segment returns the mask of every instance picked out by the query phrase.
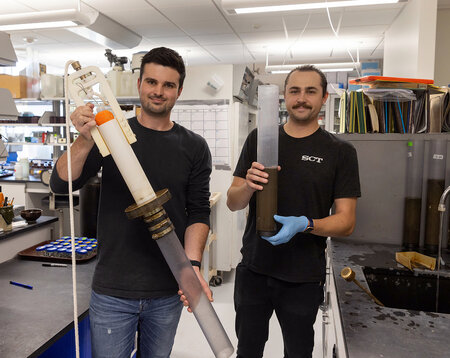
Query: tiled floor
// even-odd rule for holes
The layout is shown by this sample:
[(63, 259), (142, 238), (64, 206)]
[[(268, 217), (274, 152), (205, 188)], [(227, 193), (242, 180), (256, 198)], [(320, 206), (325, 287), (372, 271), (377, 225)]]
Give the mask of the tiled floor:
[[(178, 329), (171, 358), (215, 358), (193, 315), (189, 313), (184, 309)], [(233, 303), (233, 293), (234, 277), (232, 273), (224, 273), (224, 281), (222, 285), (217, 287), (212, 287), (214, 298), (214, 307), (234, 347), (236, 347), (237, 340), (234, 329), (234, 321), (235, 315)], [(264, 358), (283, 358), (283, 347), (281, 331), (274, 314), (270, 323), (270, 328), (269, 339), (266, 345), (264, 353)], [(315, 346), (313, 354), (313, 358), (322, 358), (322, 325), (321, 311), (319, 310), (315, 325)]]

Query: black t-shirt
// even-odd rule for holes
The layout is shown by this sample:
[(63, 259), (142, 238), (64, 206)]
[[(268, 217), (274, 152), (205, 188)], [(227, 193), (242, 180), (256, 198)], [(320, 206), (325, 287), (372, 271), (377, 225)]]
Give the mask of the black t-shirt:
[[(102, 167), (102, 179), (97, 228), (97, 236), (99, 244), (98, 261), (94, 275), (92, 287), (97, 293), (126, 298), (150, 298), (176, 294), (178, 286), (155, 240), (153, 240), (143, 220), (129, 220), (123, 210), (135, 202), (111, 156), (103, 158), (95, 145), (89, 155), (80, 178), (73, 182), (74, 190), (79, 188)], [(181, 242), (184, 243), (184, 235), (186, 227), (194, 223), (204, 223), (209, 225), (209, 179), (211, 171), (211, 155), (205, 140), (200, 136), (175, 123), (170, 131), (155, 131), (142, 126), (135, 117), (128, 121), (137, 138), (137, 142), (133, 143), (132, 147), (155, 192), (168, 187), (172, 197), (164, 206)], [(61, 180), (56, 170), (52, 172), (51, 183), (52, 190), (59, 193), (67, 192), (67, 182)]]
[[(356, 197), (360, 197), (360, 189), (357, 156), (356, 151), (352, 145), (319, 128), (316, 132), (306, 138), (295, 138), (288, 135), (280, 125), (279, 134), (279, 163), (281, 170), (278, 174), (278, 214), (284, 216), (307, 216), (313, 219), (320, 219), (330, 215), (330, 210), (335, 199)], [(312, 234), (298, 233), (288, 243), (274, 246), (259, 236), (256, 230), (256, 193), (254, 193), (249, 204), (249, 213), (243, 239), (242, 255), (244, 263), (253, 271), (290, 282), (306, 282), (323, 281), (325, 277), (325, 256), (326, 238)], [(249, 134), (243, 148), (233, 176), (244, 178), (253, 161), (257, 159), (257, 129)]]

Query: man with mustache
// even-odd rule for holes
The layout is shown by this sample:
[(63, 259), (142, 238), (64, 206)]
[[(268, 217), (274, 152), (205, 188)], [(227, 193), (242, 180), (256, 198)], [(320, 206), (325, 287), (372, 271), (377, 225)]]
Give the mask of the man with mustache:
[[(76, 109), (70, 117), (80, 135), (72, 145), (72, 166), (74, 191), (78, 189), (102, 168), (102, 179), (98, 218), (98, 260), (93, 279), (89, 314), (90, 318), (93, 357), (112, 358), (129, 358), (134, 347), (135, 335), (139, 325), (139, 349), (141, 357), (169, 358), (183, 305), (179, 300), (177, 283), (156, 242), (152, 239), (145, 223), (139, 220), (129, 221), (124, 211), (134, 200), (111, 156), (102, 158), (90, 134), (90, 129), (95, 126), (93, 104), (87, 104)], [(130, 126), (137, 138), (132, 147), (155, 192), (168, 187), (172, 197), (164, 207), (208, 297), (212, 301), (211, 291), (199, 271), (204, 247), (209, 230), (209, 181), (211, 170), (211, 155), (205, 139), (170, 120), (171, 111), (181, 93), (186, 72), (183, 60), (176, 51), (163, 47), (150, 50), (142, 59), (140, 77), (137, 83), (142, 109), (138, 116), (129, 119)], [(51, 178), (51, 189), (56, 192), (67, 192), (67, 154), (65, 153), (57, 162)]]
[[(325, 258), (326, 238), (347, 236), (351, 234), (355, 225), (356, 200), (361, 195), (356, 151), (352, 145), (321, 129), (318, 122), (318, 114), (328, 97), (326, 76), (318, 69), (309, 64), (290, 71), (285, 81), (284, 96), (289, 117), (287, 123), (279, 127), (278, 214), (274, 218), (281, 228), (273, 237), (259, 237), (256, 228), (256, 191), (261, 190), (270, 179), (261, 163), (256, 162), (257, 130), (251, 131), (244, 145), (234, 173), (234, 178), (227, 194), (227, 204), (231, 211), (243, 209), (249, 204), (249, 213), (243, 239), (242, 260), (236, 269), (234, 300), (236, 315), (236, 332), (238, 339), (237, 358), (261, 358), (268, 338), (269, 320), (275, 310), (282, 331), (285, 358), (304, 358), (312, 356), (314, 341), (313, 327), (323, 295), (326, 262)], [(329, 214), (333, 205), (334, 212)]]

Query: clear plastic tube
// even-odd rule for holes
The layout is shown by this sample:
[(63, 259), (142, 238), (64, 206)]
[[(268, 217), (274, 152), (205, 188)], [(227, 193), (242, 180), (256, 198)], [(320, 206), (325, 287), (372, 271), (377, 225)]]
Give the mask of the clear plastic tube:
[(430, 142), (429, 165), (427, 187), (427, 197), (425, 231), (425, 248), (430, 254), (434, 254), (438, 251), (439, 229), (439, 217), (438, 206), (441, 195), (444, 191), (445, 181), (446, 162), (447, 150), (447, 140), (433, 140)]
[(421, 218), (422, 196), (423, 169), (424, 157), (424, 146), (425, 142), (422, 140), (416, 140), (414, 141), (408, 141), (406, 188), (406, 193), (404, 207), (403, 244), (404, 248), (408, 251), (412, 251), (418, 249), (420, 242), (420, 228)]
[(228, 358), (233, 354), (234, 349), (211, 303), (204, 292), (188, 258), (174, 231), (156, 241), (162, 253), (181, 289), (189, 302), (190, 307), (204, 334), (216, 358)]
[(258, 121), (257, 150), (257, 162), (263, 164), (266, 171), (269, 175), (267, 184), (263, 184), (263, 190), (257, 192), (256, 203), (257, 201), (256, 227), (260, 236), (273, 236), (276, 232), (277, 227), (273, 217), (277, 212), (278, 169), (278, 165), (279, 117), (279, 88), (275, 85), (262, 85), (258, 87), (258, 110), (259, 108)]
[(408, 141), (407, 168), (406, 193), (406, 197), (415, 198), (421, 198), (422, 196), (423, 169), (424, 163), (424, 152), (425, 142), (421, 140)]
[(278, 131), (279, 119), (279, 87), (276, 85), (260, 85), (258, 88), (258, 107), (259, 111), (258, 116), (258, 127), (257, 150), (257, 161), (267, 167), (278, 167), (278, 139), (279, 135)]

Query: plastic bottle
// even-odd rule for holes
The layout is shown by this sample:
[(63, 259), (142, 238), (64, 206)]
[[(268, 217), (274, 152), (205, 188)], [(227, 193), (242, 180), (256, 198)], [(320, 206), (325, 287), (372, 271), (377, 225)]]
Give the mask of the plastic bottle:
[(22, 177), (26, 179), (28, 179), (29, 173), (30, 172), (29, 165), (29, 161), (27, 157), (20, 159), (20, 161), (19, 162), (22, 167)]
[(15, 177), (15, 179), (22, 179), (23, 177), (23, 166), (19, 163), (21, 162), (17, 162), (14, 167)]
[(109, 84), (114, 95), (115, 96), (120, 96), (121, 94), (121, 89), (120, 89), (122, 82), (121, 80), (123, 71), (117, 70), (119, 69), (114, 68), (114, 69), (108, 72), (106, 77)]

